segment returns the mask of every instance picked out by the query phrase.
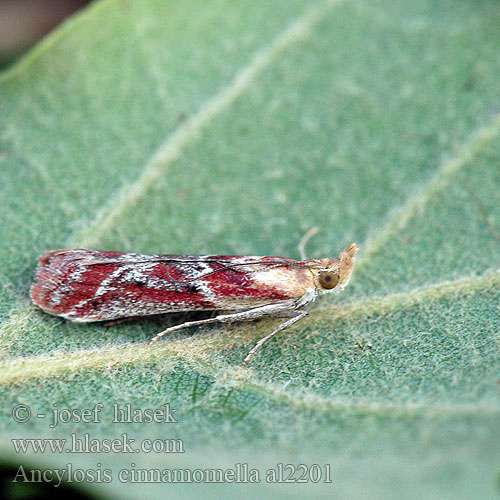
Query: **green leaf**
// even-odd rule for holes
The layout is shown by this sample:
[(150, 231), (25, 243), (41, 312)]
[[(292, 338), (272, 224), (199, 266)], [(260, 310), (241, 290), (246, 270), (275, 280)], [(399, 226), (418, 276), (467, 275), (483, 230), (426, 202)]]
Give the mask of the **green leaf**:
[[(106, 0), (94, 4), (46, 39), (0, 79), (0, 182), (2, 241), (0, 248), (1, 391), (0, 448), (11, 464), (27, 463), (36, 468), (111, 469), (114, 481), (88, 484), (89, 492), (114, 498), (220, 498), (221, 494), (249, 498), (497, 498), (500, 461), (499, 322), (500, 276), (500, 114), (500, 18), (497, 2), (323, 1), (314, 0), (178, 2)], [(179, 317), (147, 319), (106, 329), (101, 325), (78, 326), (43, 314), (28, 301), (38, 254), (52, 248), (87, 247), (149, 253), (223, 253), (298, 257), (297, 243), (312, 225), (322, 229), (308, 245), (309, 256), (332, 257), (354, 240), (361, 248), (350, 286), (339, 296), (323, 298), (312, 307), (308, 317), (267, 344), (244, 370), (237, 367), (250, 348), (276, 325), (273, 320), (183, 331), (150, 348), (146, 341), (166, 324), (179, 323)], [(68, 438), (72, 433), (93, 438), (182, 439), (185, 453), (105, 453), (99, 454), (15, 453), (11, 438)], [(171, 484), (120, 482), (120, 469), (235, 469), (238, 462), (260, 471), (260, 484)], [(282, 464), (331, 464), (331, 483), (266, 483), (266, 470)], [(178, 423), (113, 423), (113, 404), (142, 408), (175, 408)], [(69, 422), (49, 427), (52, 410), (92, 408), (101, 402), (100, 423)], [(10, 411), (17, 404), (29, 405), (33, 414), (28, 423), (15, 422)]]

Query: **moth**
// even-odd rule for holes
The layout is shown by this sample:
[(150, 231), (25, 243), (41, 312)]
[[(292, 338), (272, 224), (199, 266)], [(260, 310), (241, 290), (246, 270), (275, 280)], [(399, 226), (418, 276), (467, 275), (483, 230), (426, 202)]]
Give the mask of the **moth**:
[(358, 250), (354, 242), (334, 258), (292, 260), (291, 258), (266, 256), (196, 255), (150, 255), (86, 249), (61, 249), (48, 251), (39, 257), (35, 281), (31, 289), (31, 300), (45, 312), (76, 322), (109, 321), (175, 312), (204, 311), (221, 311), (215, 317), (182, 323), (163, 330), (150, 341), (151, 345), (165, 335), (183, 328), (217, 322), (225, 323), (252, 320), (268, 316), (286, 319), (276, 329), (260, 340), (247, 355), (241, 366), (245, 365), (262, 346), (279, 332), (289, 327), (308, 314), (303, 308), (321, 294), (342, 291), (349, 282)]

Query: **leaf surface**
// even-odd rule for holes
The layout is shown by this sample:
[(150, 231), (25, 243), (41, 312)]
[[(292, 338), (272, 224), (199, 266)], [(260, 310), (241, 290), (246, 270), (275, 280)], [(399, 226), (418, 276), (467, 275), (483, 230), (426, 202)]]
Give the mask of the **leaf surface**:
[[(112, 468), (115, 478), (110, 484), (91, 484), (90, 491), (116, 498), (180, 496), (218, 498), (225, 492), (253, 499), (272, 494), (274, 498), (359, 498), (370, 491), (373, 498), (497, 498), (500, 450), (499, 343), (500, 171), (499, 58), (500, 20), (496, 3), (380, 1), (174, 2), (102, 0), (55, 32), (0, 78), (0, 182), (2, 241), (0, 246), (1, 448), (12, 463), (21, 461), (9, 441), (13, 437), (66, 437), (88, 433), (95, 438), (127, 436), (133, 439), (181, 438), (184, 454), (27, 454), (22, 457), (48, 467)], [(309, 256), (332, 257), (354, 240), (361, 248), (351, 285), (341, 295), (324, 297), (313, 306), (308, 317), (266, 345), (245, 371), (236, 368), (250, 348), (276, 325), (273, 320), (181, 332), (151, 348), (145, 343), (154, 333), (185, 318), (152, 318), (107, 329), (100, 325), (77, 326), (41, 313), (28, 300), (37, 255), (50, 248), (87, 247), (148, 253), (212, 253), (297, 256), (297, 242), (312, 225), (322, 229), (308, 245)], [(116, 480), (120, 468), (234, 468), (238, 462), (260, 470), (260, 484), (132, 484)], [(103, 403), (100, 423), (62, 423), (51, 429), (47, 418), (14, 423), (10, 411), (15, 404), (29, 404), (33, 415), (51, 412), (56, 407), (85, 409)], [(266, 470), (278, 463), (331, 464), (332, 483), (266, 484)], [(177, 410), (178, 424), (112, 422), (114, 404), (159, 409), (166, 403)]]

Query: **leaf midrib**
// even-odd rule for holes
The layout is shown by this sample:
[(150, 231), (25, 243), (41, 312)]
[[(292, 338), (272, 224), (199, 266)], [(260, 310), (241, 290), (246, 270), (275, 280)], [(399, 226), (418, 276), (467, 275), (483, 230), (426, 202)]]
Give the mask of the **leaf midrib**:
[[(11, 359), (0, 364), (0, 384), (7, 385), (36, 378), (41, 379), (63, 373), (79, 371), (87, 369), (129, 364), (133, 362), (150, 362), (157, 358), (166, 354), (172, 357), (195, 363), (201, 370), (218, 370), (217, 366), (213, 366), (204, 359), (212, 353), (226, 349), (241, 340), (236, 335), (224, 336), (214, 332), (210, 336), (204, 335), (173, 340), (160, 346), (152, 348), (148, 345), (140, 344), (124, 345), (115, 347), (76, 351)], [(470, 277), (414, 290), (410, 292), (394, 294), (368, 300), (362, 300), (339, 309), (331, 307), (316, 310), (311, 316), (302, 323), (312, 325), (326, 321), (351, 317), (360, 318), (389, 313), (401, 307), (460, 295), (493, 288), (500, 286), (500, 272), (495, 272), (476, 277)], [(224, 367), (225, 375), (232, 371), (239, 376), (247, 372), (232, 368)], [(267, 326), (263, 326), (256, 329), (259, 331)]]
[[(226, 109), (247, 89), (258, 74), (270, 64), (274, 57), (294, 42), (303, 39), (320, 19), (325, 10), (341, 3), (341, 1), (329, 0), (322, 3), (320, 9), (316, 5), (308, 10), (275, 38), (273, 42), (256, 53), (247, 65), (238, 72), (230, 83), (215, 96), (206, 101), (196, 114), (173, 131), (160, 145), (156, 152), (147, 163), (144, 171), (134, 182), (126, 185), (114, 195), (108, 205), (102, 207), (87, 231), (72, 236), (68, 246), (93, 246), (100, 236), (109, 230), (129, 207), (139, 200), (153, 183), (164, 174), (169, 164), (181, 155), (184, 147), (197, 137), (207, 124)], [(396, 232), (406, 225), (419, 208), (425, 206), (430, 199), (450, 182), (454, 175), (490, 141), (498, 134), (500, 127), (500, 115), (495, 115), (489, 124), (472, 134), (472, 139), (461, 146), (453, 157), (438, 167), (427, 183), (413, 192), (399, 208), (388, 215), (387, 223), (380, 229), (372, 232), (376, 237), (368, 239), (360, 257), (359, 267), (364, 266), (370, 259), (390, 238)], [(452, 293), (457, 285), (461, 291), (490, 286), (492, 282), (498, 284), (498, 275), (493, 274), (477, 278), (467, 278), (449, 283), (439, 283), (424, 290), (411, 290), (406, 293), (388, 295), (384, 297), (351, 305), (345, 311), (335, 311), (334, 317), (346, 314), (372, 314), (395, 307), (412, 300), (423, 300)], [(156, 357), (158, 353), (148, 355), (147, 347), (134, 345), (129, 347), (75, 352), (80, 361), (82, 356), (90, 355), (95, 364), (82, 363), (80, 368), (103, 365), (116, 362), (117, 351), (124, 355), (119, 362), (130, 363), (134, 359), (142, 361)], [(66, 361), (58, 364), (55, 371), (44, 368), (43, 373), (37, 373), (36, 368), (48, 361), (59, 361), (57, 356), (38, 356), (22, 360), (24, 376), (11, 378), (0, 375), (1, 383), (8, 384), (36, 377), (48, 376), (71, 369), (70, 354), (63, 354)], [(321, 321), (331, 314), (335, 306), (317, 310), (310, 322)], [(186, 353), (185, 344), (192, 345), (184, 339), (176, 342), (183, 348), (176, 350), (162, 348), (162, 352), (178, 356)], [(0, 368), (0, 373), (12, 369), (19, 359)], [(201, 367), (206, 364), (199, 357), (188, 356)], [(325, 400), (325, 405), (330, 408), (340, 403)], [(381, 408), (379, 403), (373, 403), (370, 412)], [(406, 411), (404, 405), (397, 405), (391, 409)], [(287, 392), (279, 393), (279, 397), (291, 397)], [(304, 400), (318, 396), (305, 394)], [(263, 390), (270, 390), (269, 385), (261, 385)], [(32, 309), (27, 303), (25, 312)], [(464, 411), (474, 410), (466, 406)], [(486, 411), (499, 411), (495, 408)]]

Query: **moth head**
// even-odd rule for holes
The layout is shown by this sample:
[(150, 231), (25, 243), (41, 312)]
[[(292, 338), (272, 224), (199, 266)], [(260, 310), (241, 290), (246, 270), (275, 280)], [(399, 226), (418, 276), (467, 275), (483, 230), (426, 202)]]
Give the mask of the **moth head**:
[(337, 292), (343, 290), (349, 282), (355, 262), (355, 256), (358, 251), (357, 246), (353, 243), (340, 253), (339, 257), (331, 259), (318, 259), (318, 267), (312, 268), (316, 289), (321, 293), (325, 293), (333, 291)]

